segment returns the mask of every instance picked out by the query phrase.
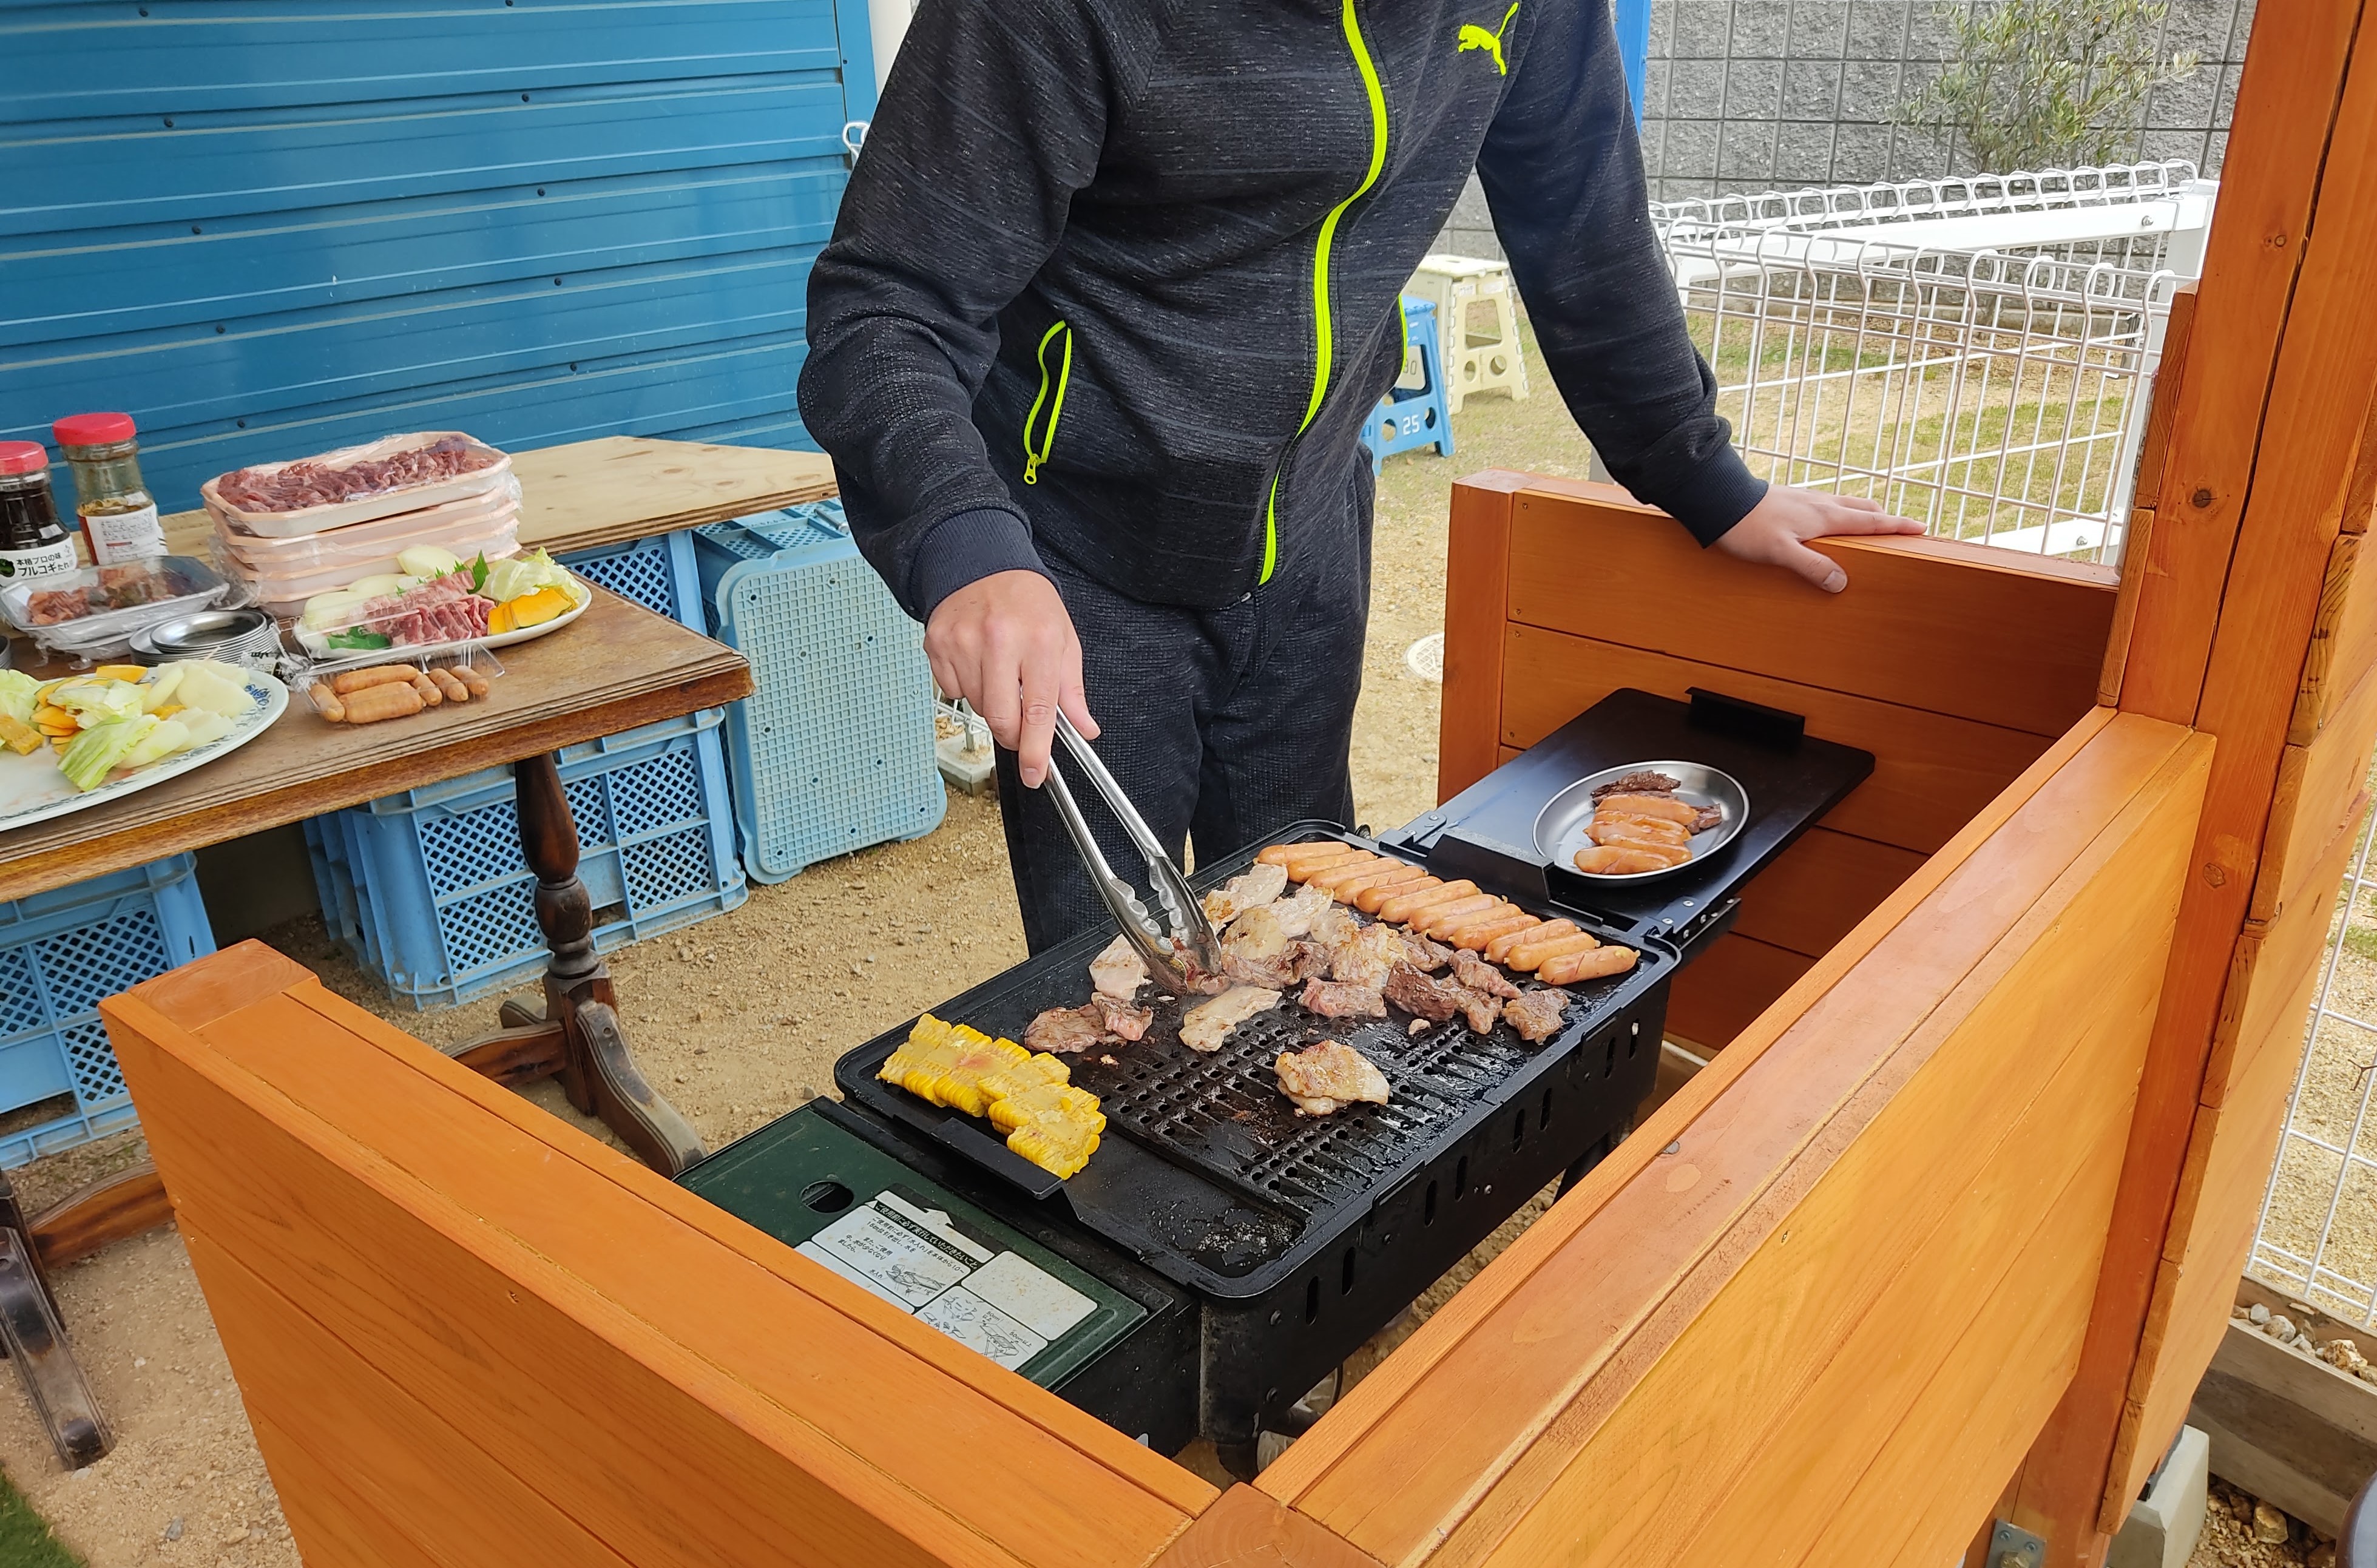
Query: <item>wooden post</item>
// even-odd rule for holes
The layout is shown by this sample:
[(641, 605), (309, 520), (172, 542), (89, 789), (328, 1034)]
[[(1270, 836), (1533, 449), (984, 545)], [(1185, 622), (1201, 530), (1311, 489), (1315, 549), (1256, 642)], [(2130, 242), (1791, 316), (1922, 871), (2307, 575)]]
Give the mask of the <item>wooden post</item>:
[(2084, 1351), (2074, 1381), (2025, 1466), (2014, 1517), (2049, 1538), (2052, 1563), (2093, 1562), (2178, 1425), (2228, 1315), (2302, 1038), (2302, 1012), (2351, 829), (2377, 712), (2359, 701), (2377, 645), (2335, 646), (2349, 614), (2348, 569), (2366, 515), (2366, 479), (2355, 475), (2377, 375), (2377, 49), (2363, 48), (2359, 0), (2311, 0), (2263, 16), (2252, 40), (2195, 318), (2144, 550), (2125, 568), (2137, 583), (2135, 626), (2108, 664), (2123, 710), (2190, 724), (2218, 741)]

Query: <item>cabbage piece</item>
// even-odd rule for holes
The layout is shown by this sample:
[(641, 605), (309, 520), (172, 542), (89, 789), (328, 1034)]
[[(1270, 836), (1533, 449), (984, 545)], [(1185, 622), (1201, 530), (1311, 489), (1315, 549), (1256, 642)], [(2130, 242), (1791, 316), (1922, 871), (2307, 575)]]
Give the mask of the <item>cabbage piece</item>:
[(150, 715), (137, 712), (107, 720), (78, 733), (59, 760), (60, 771), (78, 790), (88, 792), (99, 786), (132, 748), (161, 723)]
[(72, 678), (50, 688), (48, 702), (75, 714), (87, 728), (113, 718), (141, 712), (144, 694), (140, 688), (130, 683), (92, 676)]
[(138, 768), (161, 760), (187, 748), (191, 739), (189, 728), (176, 719), (166, 719), (156, 723), (120, 760), (118, 767)]
[(549, 585), (569, 592), (574, 601), (583, 594), (569, 572), (554, 560), (542, 547), (523, 554), (490, 563), (480, 593), (500, 604)]
[(0, 670), (0, 712), (19, 724), (28, 724), (40, 701), (41, 684), (18, 669)]

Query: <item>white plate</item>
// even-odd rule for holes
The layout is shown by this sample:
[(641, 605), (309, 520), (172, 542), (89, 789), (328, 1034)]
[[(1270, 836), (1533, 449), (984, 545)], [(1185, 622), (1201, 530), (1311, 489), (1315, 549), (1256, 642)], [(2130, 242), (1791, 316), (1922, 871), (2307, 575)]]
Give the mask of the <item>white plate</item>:
[(346, 660), (372, 655), (404, 658), (436, 657), (456, 652), (467, 646), (500, 649), (543, 637), (569, 626), (591, 605), (591, 590), (573, 578), (573, 582), (586, 596), (571, 610), (542, 625), (510, 632), (438, 645), (399, 645), (381, 650), (356, 650), (331, 648), (326, 634), (296, 627), (294, 634), (306, 654), (318, 661)]
[(252, 700), (250, 711), (234, 721), (232, 731), (218, 739), (120, 778), (112, 778), (90, 792), (78, 792), (56, 766), (58, 753), (46, 745), (28, 757), (0, 748), (0, 832), (94, 807), (172, 779), (230, 753), (268, 730), (288, 707), (288, 688), (271, 674), (239, 668)]

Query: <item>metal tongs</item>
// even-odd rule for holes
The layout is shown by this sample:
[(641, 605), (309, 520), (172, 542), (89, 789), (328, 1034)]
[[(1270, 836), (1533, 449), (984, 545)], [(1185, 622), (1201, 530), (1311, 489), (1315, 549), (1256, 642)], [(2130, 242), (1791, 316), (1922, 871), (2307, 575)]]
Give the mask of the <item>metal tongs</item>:
[(1204, 975), (1219, 974), (1222, 964), (1216, 936), (1179, 869), (1088, 743), (1060, 711), (1056, 717), (1056, 733), (1120, 823), (1148, 868), (1154, 900), (1167, 918), (1160, 928), (1133, 886), (1112, 871), (1052, 755), (1045, 784), (1103, 902), (1117, 919), (1123, 935), (1148, 967), (1152, 976), (1180, 989), (1188, 987), (1191, 967)]

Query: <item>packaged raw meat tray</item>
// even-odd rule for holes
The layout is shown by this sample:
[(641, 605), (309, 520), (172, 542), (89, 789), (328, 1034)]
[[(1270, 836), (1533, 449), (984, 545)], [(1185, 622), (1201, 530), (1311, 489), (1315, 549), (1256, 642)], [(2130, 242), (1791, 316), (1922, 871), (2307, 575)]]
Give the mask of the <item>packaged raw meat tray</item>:
[(219, 476), (201, 486), (201, 498), (212, 517), (238, 531), (270, 538), (293, 537), (369, 521), (484, 493), (502, 485), (511, 473), (509, 456), (460, 432), (432, 432), (398, 436), (293, 461), (253, 466)]

